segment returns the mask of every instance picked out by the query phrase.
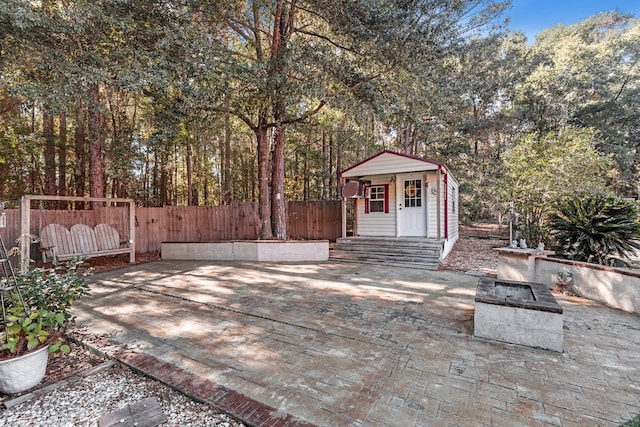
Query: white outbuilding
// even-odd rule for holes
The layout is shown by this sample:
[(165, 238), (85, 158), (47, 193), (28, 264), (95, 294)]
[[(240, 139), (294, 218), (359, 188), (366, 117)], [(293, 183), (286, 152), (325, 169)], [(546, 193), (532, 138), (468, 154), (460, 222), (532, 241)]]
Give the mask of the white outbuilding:
[(347, 238), (346, 203), (352, 200), (354, 204), (353, 237), (370, 237), (405, 238), (409, 240), (426, 239), (437, 241), (441, 249), (440, 260), (445, 258), (458, 238), (458, 215), (459, 211), (458, 196), (459, 183), (443, 163), (405, 154), (384, 150), (342, 171), (341, 176), (343, 203), (343, 238)]

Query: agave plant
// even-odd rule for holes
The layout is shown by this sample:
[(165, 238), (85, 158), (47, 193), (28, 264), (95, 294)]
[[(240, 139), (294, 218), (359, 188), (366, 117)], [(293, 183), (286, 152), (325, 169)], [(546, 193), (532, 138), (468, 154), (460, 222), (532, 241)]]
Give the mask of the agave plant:
[(605, 265), (613, 265), (628, 257), (634, 249), (640, 249), (640, 224), (638, 220), (638, 210), (634, 202), (622, 199), (618, 197), (600, 193), (580, 195), (563, 203), (550, 218), (550, 225), (553, 235), (557, 242), (556, 251), (566, 256), (570, 259)]

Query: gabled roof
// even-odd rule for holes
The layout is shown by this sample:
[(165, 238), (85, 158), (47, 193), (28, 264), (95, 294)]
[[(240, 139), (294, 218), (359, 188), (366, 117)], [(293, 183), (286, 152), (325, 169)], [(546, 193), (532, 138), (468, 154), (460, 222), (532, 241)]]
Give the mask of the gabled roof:
[(443, 163), (415, 156), (384, 150), (342, 171), (340, 175), (346, 178), (361, 176), (400, 173), (430, 171), (440, 169), (445, 169), (446, 173), (450, 173)]

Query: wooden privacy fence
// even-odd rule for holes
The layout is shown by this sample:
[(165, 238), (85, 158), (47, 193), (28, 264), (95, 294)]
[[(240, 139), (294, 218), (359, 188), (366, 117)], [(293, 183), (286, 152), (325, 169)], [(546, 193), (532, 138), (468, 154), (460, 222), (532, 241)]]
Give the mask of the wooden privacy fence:
[[(240, 202), (228, 205), (216, 206), (196, 206), (149, 208), (135, 208), (135, 248), (138, 253), (159, 251), (161, 242), (208, 242), (230, 240), (254, 240), (258, 238), (259, 227), (257, 202)], [(287, 231), (290, 239), (324, 239), (334, 241), (341, 236), (341, 212), (340, 201), (313, 201), (309, 202), (287, 202)], [(108, 224), (117, 229), (123, 239), (128, 237), (128, 213), (126, 207), (110, 207), (93, 210), (65, 210), (31, 209), (31, 234), (38, 236), (45, 225), (53, 223), (68, 227), (80, 223), (93, 227), (100, 223)], [(19, 235), (19, 211), (15, 209), (6, 209), (7, 228), (0, 229), (0, 233), (8, 247), (15, 246), (15, 242)], [(32, 256), (40, 251), (33, 249)]]

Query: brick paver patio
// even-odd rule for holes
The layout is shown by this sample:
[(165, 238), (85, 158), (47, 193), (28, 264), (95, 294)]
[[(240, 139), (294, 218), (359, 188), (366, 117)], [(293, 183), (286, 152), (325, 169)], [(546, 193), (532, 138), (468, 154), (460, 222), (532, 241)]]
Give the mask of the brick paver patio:
[[(617, 311), (578, 297), (558, 297), (564, 309), (564, 354), (488, 341), (472, 337), (476, 276), (345, 263), (283, 265), (251, 263), (218, 263), (161, 261), (94, 275), (94, 295), (77, 303), (78, 336), (93, 342), (101, 349), (197, 397), (208, 400), (254, 425), (390, 426), (513, 425), (601, 426), (616, 425), (640, 413), (640, 316)], [(84, 333), (99, 335), (109, 339), (91, 340)]]

